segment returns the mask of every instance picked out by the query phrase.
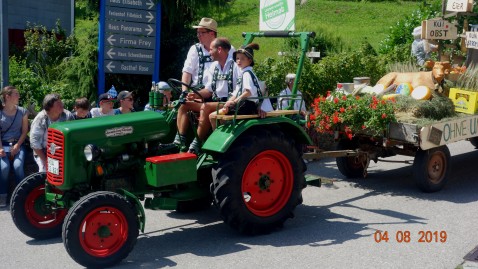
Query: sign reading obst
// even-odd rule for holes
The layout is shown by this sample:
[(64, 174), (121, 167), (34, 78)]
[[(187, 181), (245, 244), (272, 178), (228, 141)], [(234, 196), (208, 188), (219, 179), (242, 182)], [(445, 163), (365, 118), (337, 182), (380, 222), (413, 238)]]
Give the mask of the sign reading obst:
[(433, 40), (448, 40), (457, 39), (458, 35), (457, 27), (453, 24), (445, 20), (439, 19), (431, 19), (422, 22), (422, 36), (423, 38)]

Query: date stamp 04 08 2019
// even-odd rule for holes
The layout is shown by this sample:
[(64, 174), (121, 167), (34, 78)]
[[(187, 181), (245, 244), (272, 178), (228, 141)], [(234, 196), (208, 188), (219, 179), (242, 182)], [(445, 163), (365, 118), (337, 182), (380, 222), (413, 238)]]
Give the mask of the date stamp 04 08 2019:
[(426, 231), (420, 230), (417, 234), (413, 234), (409, 230), (391, 232), (387, 231), (377, 230), (373, 235), (374, 239), (376, 243), (388, 243), (389, 241), (393, 242), (394, 241), (400, 243), (409, 243), (413, 242), (424, 243), (445, 243), (447, 240), (447, 231)]

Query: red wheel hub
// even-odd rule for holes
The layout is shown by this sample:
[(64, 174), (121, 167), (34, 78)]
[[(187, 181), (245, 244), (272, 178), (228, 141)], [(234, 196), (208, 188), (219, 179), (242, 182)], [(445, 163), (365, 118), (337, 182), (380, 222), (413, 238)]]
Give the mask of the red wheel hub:
[(250, 211), (257, 216), (266, 217), (272, 216), (277, 213), (285, 206), (289, 199), (292, 192), (294, 177), (293, 170), (291, 164), (285, 155), (278, 151), (274, 150), (269, 150), (260, 153), (253, 158), (245, 169), (242, 179), (242, 191), (245, 204)]
[(113, 207), (102, 207), (95, 209), (87, 215), (81, 224), (79, 232), (79, 236), (81, 245), (88, 254), (97, 257), (106, 257), (113, 254), (121, 248), (127, 240), (128, 234), (128, 224), (125, 215), (119, 210)]
[[(41, 229), (46, 229), (54, 227), (62, 223), (67, 213), (66, 209), (53, 210), (48, 207), (46, 202), (45, 195), (45, 185), (40, 185), (34, 189), (27, 195), (24, 208), (25, 210), (26, 216), (30, 223), (34, 226)], [(60, 193), (60, 191), (56, 191), (56, 192)]]

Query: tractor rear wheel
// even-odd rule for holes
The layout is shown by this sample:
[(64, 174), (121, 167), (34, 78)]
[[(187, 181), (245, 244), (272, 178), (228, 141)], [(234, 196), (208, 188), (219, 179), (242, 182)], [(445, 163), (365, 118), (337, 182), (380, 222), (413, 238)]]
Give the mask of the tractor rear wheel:
[(139, 229), (139, 224), (135, 206), (124, 197), (119, 194), (112, 192), (102, 191), (92, 193), (83, 197), (73, 205), (65, 219), (62, 235), (65, 248), (71, 257), (78, 263), (86, 267), (97, 267), (102, 268), (114, 265), (126, 258), (133, 248), (137, 240)]
[[(47, 239), (61, 236), (61, 228), (68, 209), (61, 209), (53, 210), (51, 205), (46, 200), (45, 185), (46, 173), (42, 172), (30, 175), (21, 181), (15, 189), (12, 195), (11, 202), (11, 215), (14, 223), (19, 230), (26, 235), (35, 239)], [(51, 187), (52, 190), (61, 193), (60, 191)]]
[(222, 157), (219, 163), (213, 170), (213, 185), (215, 204), (219, 209), (223, 219), (227, 224), (245, 234), (253, 234), (268, 233), (282, 226), (286, 219), (293, 217), (293, 212), (296, 206), (302, 203), (302, 190), (305, 186), (305, 164), (302, 159), (302, 152), (292, 139), (279, 130), (273, 132), (260, 130), (260, 132), (253, 132), (244, 135), (236, 141)]

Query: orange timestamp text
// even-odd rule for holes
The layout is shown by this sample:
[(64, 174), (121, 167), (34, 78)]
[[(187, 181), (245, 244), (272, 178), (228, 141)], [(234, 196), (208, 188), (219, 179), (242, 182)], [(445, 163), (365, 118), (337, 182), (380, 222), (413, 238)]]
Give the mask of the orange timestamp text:
[(419, 243), (445, 243), (447, 240), (447, 231), (439, 231), (421, 230), (416, 233), (413, 233), (407, 230), (400, 230), (393, 232), (378, 230), (373, 234), (374, 239), (376, 243), (388, 243), (389, 241), (393, 242), (404, 243), (418, 242)]

